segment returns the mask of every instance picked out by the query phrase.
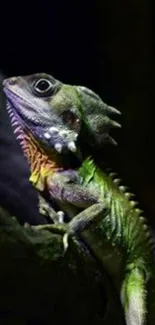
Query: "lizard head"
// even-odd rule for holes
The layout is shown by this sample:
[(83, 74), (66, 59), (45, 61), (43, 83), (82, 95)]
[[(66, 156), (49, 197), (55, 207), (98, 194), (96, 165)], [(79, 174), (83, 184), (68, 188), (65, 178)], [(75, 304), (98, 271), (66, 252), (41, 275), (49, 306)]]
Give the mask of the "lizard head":
[(69, 149), (74, 152), (77, 149), (75, 144), (80, 130), (80, 116), (78, 108), (79, 102), (74, 88), (63, 84), (51, 76), (43, 73), (42, 73), (21, 77), (15, 77), (6, 79), (3, 84), (5, 93), (7, 98), (7, 107), (11, 117), (12, 117), (12, 123), (18, 127), (18, 123), (24, 129), (29, 131), (35, 138), (37, 140), (51, 148), (56, 149), (60, 154), (62, 150)]
[[(62, 152), (69, 151), (76, 152), (80, 134), (83, 135), (87, 143), (95, 145), (109, 142), (114, 143), (114, 141), (109, 135), (109, 128), (121, 126), (110, 118), (110, 114), (120, 114), (118, 110), (107, 105), (103, 102), (99, 96), (89, 89), (81, 86), (73, 86), (61, 83), (50, 75), (43, 73), (39, 73), (22, 77), (14, 77), (6, 79), (3, 83), (5, 92), (7, 99), (7, 107), (11, 117), (12, 123), (16, 128), (16, 133), (20, 130), (19, 126), (28, 131), (33, 135), (36, 140), (55, 150), (60, 153)], [(20, 139), (20, 134), (18, 136)]]

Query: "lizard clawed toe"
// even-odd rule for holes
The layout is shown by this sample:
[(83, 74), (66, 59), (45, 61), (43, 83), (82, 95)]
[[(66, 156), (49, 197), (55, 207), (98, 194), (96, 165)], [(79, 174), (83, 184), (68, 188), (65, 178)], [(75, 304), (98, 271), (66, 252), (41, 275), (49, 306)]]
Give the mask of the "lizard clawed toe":
[(31, 226), (29, 223), (25, 222), (24, 224), (24, 228), (30, 228)]
[(66, 232), (63, 237), (63, 243), (64, 253), (66, 253), (67, 249), (68, 251), (69, 241), (69, 234)]
[(65, 235), (64, 234), (66, 233), (67, 229), (66, 227), (68, 226), (66, 224), (62, 224), (58, 223), (60, 224), (56, 223), (58, 224), (48, 224), (40, 225), (32, 226), (30, 227), (34, 230), (42, 231), (43, 230), (47, 230), (55, 234)]
[(62, 223), (64, 223), (64, 219), (65, 213), (62, 211), (58, 211), (57, 213), (58, 219), (58, 223), (64, 224)]

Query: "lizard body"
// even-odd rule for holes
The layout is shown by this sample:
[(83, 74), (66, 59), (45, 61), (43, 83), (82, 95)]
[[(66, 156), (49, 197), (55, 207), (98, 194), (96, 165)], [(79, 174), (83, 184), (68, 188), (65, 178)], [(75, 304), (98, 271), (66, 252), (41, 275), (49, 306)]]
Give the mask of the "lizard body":
[[(149, 237), (149, 231), (145, 223), (145, 219), (141, 217), (141, 211), (135, 207), (135, 202), (130, 200), (130, 193), (126, 193), (125, 188), (119, 186), (119, 180), (98, 169), (90, 159), (83, 161), (79, 170), (67, 169), (63, 163), (68, 151), (78, 152), (80, 138), (85, 134), (85, 143), (92, 145), (99, 145), (105, 142), (115, 143), (109, 135), (109, 129), (120, 125), (109, 118), (109, 114), (118, 114), (117, 110), (108, 106), (94, 93), (85, 87), (64, 85), (48, 75), (40, 74), (31, 76), (6, 79), (4, 83), (4, 88), (13, 118), (15, 114), (23, 131), (32, 133), (32, 137), (28, 144), (24, 142), (31, 169), (32, 173), (31, 180), (35, 186), (43, 191), (47, 187), (50, 195), (70, 216), (71, 220), (65, 229), (67, 236), (81, 236), (91, 250), (111, 276), (117, 289), (120, 293), (125, 312), (127, 325), (143, 325), (145, 321), (146, 307), (146, 283), (150, 275), (151, 251)], [(31, 142), (38, 144), (43, 157), (48, 156), (46, 168), (47, 174), (42, 173), (41, 166), (37, 162), (39, 177), (34, 177), (35, 155), (30, 153), (34, 150)], [(41, 189), (38, 180), (43, 174), (43, 185)], [(100, 221), (99, 225), (92, 229), (90, 224), (94, 224), (94, 217), (96, 223)], [(78, 214), (78, 208), (86, 209)], [(41, 86), (37, 89), (39, 82)]]
[[(82, 131), (82, 122), (84, 115), (86, 118), (85, 124), (91, 124), (95, 129), (92, 134), (93, 135), (100, 122), (100, 128), (103, 124), (105, 129), (104, 135), (99, 129), (99, 141), (113, 142), (114, 140), (109, 137), (109, 128), (114, 126), (118, 127), (119, 124), (107, 117), (109, 113), (119, 114), (117, 110), (103, 103), (96, 94), (86, 88), (78, 86), (65, 85), (60, 82), (49, 75), (43, 73), (25, 77), (11, 78), (4, 81), (4, 88), (7, 98), (7, 109), (10, 116), (15, 135), (19, 141), (29, 163), (31, 175), (30, 180), (35, 187), (40, 191), (41, 195), (46, 191), (50, 193), (50, 197), (56, 199), (60, 202), (62, 198), (61, 194), (64, 190), (64, 203), (71, 203), (83, 207), (87, 207), (99, 201), (91, 192), (87, 193), (87, 189), (77, 184), (69, 184), (75, 174), (69, 166), (66, 153), (81, 151), (76, 146), (79, 136)], [(90, 115), (88, 120), (82, 108), (83, 94), (86, 99), (85, 107), (90, 106)], [(68, 193), (71, 193), (72, 186), (76, 194), (73, 199)], [(103, 120), (97, 117), (101, 109), (103, 112)], [(50, 217), (57, 220), (56, 216), (53, 217), (54, 210), (51, 209)], [(95, 106), (95, 111), (92, 110), (91, 105), (89, 105), (89, 101)], [(40, 204), (46, 205), (44, 200), (40, 199)], [(59, 188), (57, 190), (59, 174), (60, 174)], [(97, 122), (92, 124), (94, 116)], [(44, 207), (40, 206), (40, 211), (44, 211)], [(62, 172), (68, 172), (68, 176)], [(102, 134), (106, 139), (102, 139)], [(98, 101), (100, 104), (98, 108)]]

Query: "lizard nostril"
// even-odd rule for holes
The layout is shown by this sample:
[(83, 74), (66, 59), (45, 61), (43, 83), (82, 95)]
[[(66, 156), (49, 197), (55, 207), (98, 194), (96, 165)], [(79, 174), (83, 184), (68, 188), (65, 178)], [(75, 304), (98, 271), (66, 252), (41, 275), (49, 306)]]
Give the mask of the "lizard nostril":
[(11, 77), (13, 78), (8, 78), (4, 80), (3, 81), (3, 86), (5, 87), (6, 86), (7, 88), (7, 84), (8, 85), (12, 86), (16, 84), (17, 78), (15, 77)]
[(15, 85), (17, 80), (17, 78), (15, 77), (11, 77), (13, 78), (8, 78), (7, 81), (9, 85)]

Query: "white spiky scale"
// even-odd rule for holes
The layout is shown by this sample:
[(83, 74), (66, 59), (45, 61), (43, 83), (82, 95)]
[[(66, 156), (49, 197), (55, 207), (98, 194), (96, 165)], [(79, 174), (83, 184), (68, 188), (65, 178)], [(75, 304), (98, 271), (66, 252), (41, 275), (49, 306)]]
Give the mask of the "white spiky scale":
[(23, 135), (21, 134), (17, 136), (17, 139), (22, 140), (24, 139)]
[(18, 126), (19, 124), (17, 121), (17, 119), (14, 123), (13, 121), (12, 124), (13, 128), (14, 126)]
[(10, 114), (12, 111), (12, 110), (9, 106), (5, 107), (7, 108), (7, 112)]
[(54, 146), (57, 152), (60, 153), (62, 152), (62, 144), (60, 143), (56, 143), (55, 146)]
[(12, 124), (13, 122), (17, 122), (17, 120), (15, 116), (14, 115), (11, 119)]
[(72, 141), (68, 143), (68, 149), (73, 152), (76, 152), (77, 149), (74, 141)]
[(143, 224), (143, 228), (144, 230), (148, 230), (148, 226), (145, 224)]
[(17, 126), (17, 127), (14, 131), (15, 134), (21, 131), (21, 129), (22, 131), (21, 126)]
[(133, 209), (136, 205), (138, 205), (138, 202), (134, 201), (130, 201), (130, 204)]
[(115, 179), (113, 180), (114, 184), (119, 185), (121, 181), (121, 179)]
[(14, 113), (12, 109), (8, 104), (7, 107), (7, 111), (9, 115), (9, 116), (11, 119), (11, 124), (14, 129), (14, 134), (16, 135), (16, 139), (20, 141), (20, 144), (23, 148), (24, 149), (25, 144), (24, 137), (24, 133), (22, 127), (19, 123), (17, 118)]
[(51, 136), (47, 131), (46, 133), (45, 131), (44, 136), (46, 139), (50, 139), (51, 137)]
[(150, 238), (150, 234), (149, 227), (147, 227), (147, 229), (145, 230), (147, 230), (145, 235), (147, 239), (151, 239), (152, 241), (152, 238)]
[(57, 128), (52, 126), (52, 127), (49, 128), (49, 131), (52, 133), (58, 133), (58, 129)]
[(11, 111), (9, 114), (10, 117), (14, 117), (14, 113)]
[(26, 145), (25, 144), (24, 137), (21, 142), (20, 140), (21, 147), (22, 146)]
[[(118, 179), (113, 179), (113, 183), (118, 186), (120, 187), (118, 188), (122, 191), (125, 196), (129, 201), (130, 205), (133, 210), (134, 207), (134, 211), (138, 214), (139, 214), (139, 215), (143, 213), (143, 210), (141, 210), (137, 208), (135, 208), (139, 203), (139, 202), (132, 200), (130, 200), (131, 198), (135, 196), (135, 194), (128, 192), (126, 192), (127, 188), (126, 186), (119, 186), (120, 183), (121, 183), (121, 179), (116, 178)], [(112, 172), (108, 174), (110, 175), (109, 176), (112, 178), (116, 176), (117, 174)], [(145, 218), (144, 219), (145, 221)]]
[(12, 108), (8, 105), (6, 107), (7, 111), (9, 114), (13, 112)]
[(143, 222), (147, 220), (142, 216), (139, 217), (139, 219)]
[(123, 192), (125, 192), (127, 188), (128, 187), (123, 186), (119, 186), (119, 189)]
[(117, 176), (117, 173), (113, 172), (112, 172), (108, 175), (112, 178), (113, 178)]
[(139, 214), (143, 213), (143, 210), (137, 208), (136, 207), (135, 212)]
[(135, 196), (133, 193), (127, 192), (125, 193), (124, 193), (127, 199), (129, 199)]

